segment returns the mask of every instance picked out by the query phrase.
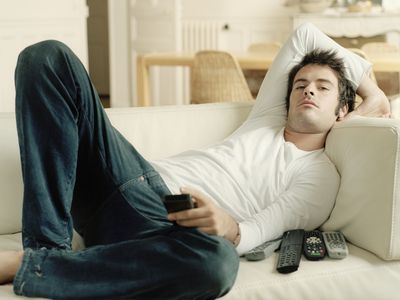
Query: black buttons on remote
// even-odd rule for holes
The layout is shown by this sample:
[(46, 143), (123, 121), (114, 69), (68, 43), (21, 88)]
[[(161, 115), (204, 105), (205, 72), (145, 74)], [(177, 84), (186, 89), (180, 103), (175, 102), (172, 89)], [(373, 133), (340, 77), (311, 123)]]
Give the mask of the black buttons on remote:
[(316, 230), (312, 231), (309, 231), (305, 232), (304, 236), (303, 253), (305, 257), (309, 260), (314, 261), (319, 260), (324, 258), (326, 253), (326, 249), (322, 234), (320, 231)]
[(286, 231), (283, 235), (281, 246), (279, 254), (277, 267), (277, 271), (284, 274), (293, 272), (298, 269), (301, 257), (303, 244), (304, 230), (300, 229), (292, 230)]
[(348, 254), (348, 249), (343, 234), (340, 232), (322, 232), (317, 230), (309, 231), (305, 231), (301, 229), (293, 230), (286, 231), (283, 235), (276, 270), (281, 273), (290, 273), (296, 271), (299, 266), (302, 253), (309, 260), (314, 261), (323, 259), (328, 252), (329, 257), (334, 258), (345, 258)]

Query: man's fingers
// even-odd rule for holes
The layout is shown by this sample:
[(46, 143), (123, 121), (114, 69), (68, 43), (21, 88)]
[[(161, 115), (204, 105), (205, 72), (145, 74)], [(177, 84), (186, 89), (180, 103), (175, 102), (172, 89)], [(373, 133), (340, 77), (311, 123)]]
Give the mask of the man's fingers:
[(181, 191), (181, 193), (190, 194), (197, 205), (197, 207), (202, 206), (210, 202), (206, 195), (195, 189), (187, 187), (184, 187), (180, 189)]
[(199, 207), (191, 209), (185, 210), (184, 210), (168, 214), (168, 218), (170, 221), (183, 220), (192, 219), (196, 219), (204, 217), (209, 215), (206, 208), (204, 207)]
[(177, 224), (181, 226), (188, 227), (196, 227), (200, 229), (200, 228), (204, 227), (211, 228), (210, 225), (210, 220), (206, 218), (199, 218), (197, 219), (178, 220), (177, 219)]

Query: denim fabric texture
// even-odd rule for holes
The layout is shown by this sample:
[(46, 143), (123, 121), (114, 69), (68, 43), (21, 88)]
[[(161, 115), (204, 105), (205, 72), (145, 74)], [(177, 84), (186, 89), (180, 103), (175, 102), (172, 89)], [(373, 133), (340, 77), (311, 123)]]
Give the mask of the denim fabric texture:
[[(173, 224), (166, 218), (167, 214), (160, 198), (169, 192), (161, 177), (124, 137), (110, 124), (88, 75), (78, 59), (66, 45), (57, 41), (44, 41), (26, 48), (19, 56), (15, 75), (16, 89), (16, 116), (24, 185), (23, 224), (23, 243), (25, 251), (23, 262), (14, 281), (14, 292), (19, 295), (57, 299), (98, 299), (121, 298), (148, 299), (214, 299), (228, 292), (235, 280), (239, 262), (236, 251), (230, 242), (220, 237), (204, 234), (196, 229), (184, 228)], [(87, 249), (73, 252), (71, 246), (73, 227), (84, 237)]]

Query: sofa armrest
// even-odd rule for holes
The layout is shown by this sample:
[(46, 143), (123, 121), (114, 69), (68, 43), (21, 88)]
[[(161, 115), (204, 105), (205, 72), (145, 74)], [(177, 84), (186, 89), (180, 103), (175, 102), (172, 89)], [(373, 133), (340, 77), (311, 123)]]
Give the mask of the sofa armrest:
[(323, 226), (322, 230), (341, 230), (349, 241), (358, 246), (368, 250), (387, 260), (400, 259), (400, 197), (398, 188), (400, 183), (398, 174), (399, 160), (399, 146), (400, 120), (394, 119), (388, 119), (359, 117), (341, 123), (334, 127), (329, 134), (326, 144), (326, 152), (337, 168), (341, 176), (341, 182), (335, 205), (330, 217)]
[(390, 101), (389, 103), (390, 103), (391, 114), (392, 118), (400, 118), (400, 94), (396, 94), (398, 95), (392, 95), (388, 97)]

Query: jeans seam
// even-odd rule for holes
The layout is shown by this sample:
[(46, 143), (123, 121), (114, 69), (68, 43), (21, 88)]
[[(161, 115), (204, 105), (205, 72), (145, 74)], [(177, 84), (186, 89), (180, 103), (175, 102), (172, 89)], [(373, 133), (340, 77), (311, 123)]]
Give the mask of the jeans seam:
[[(148, 172), (138, 176), (127, 181), (120, 185), (115, 185), (115, 183), (114, 182), (115, 187), (110, 195), (106, 198), (102, 204), (98, 207), (97, 212), (95, 212), (87, 223), (91, 223), (92, 220), (96, 218), (98, 212), (102, 210), (104, 206), (108, 205), (109, 201), (117, 194), (120, 193), (120, 194), (129, 205), (131, 207), (134, 209), (144, 217), (148, 218), (145, 216), (139, 211), (134, 207), (130, 205), (128, 200), (123, 193), (123, 191), (127, 189), (127, 187), (131, 186), (132, 183), (135, 184), (140, 182), (139, 178), (143, 177), (146, 178), (147, 174), (148, 173), (156, 172), (152, 170)], [(149, 177), (152, 177), (158, 175), (156, 174), (151, 176)]]
[(24, 284), (23, 278), (27, 268), (33, 252), (33, 250), (29, 248), (24, 249), (25, 253), (22, 260), (21, 266), (17, 272), (13, 282), (13, 286), (14, 292), (18, 295), (23, 295), (23, 289), (25, 282)]
[[(117, 189), (118, 190), (121, 192), (125, 191), (127, 187), (128, 187), (133, 183), (140, 183), (142, 180), (140, 179), (143, 179), (143, 183), (146, 181), (147, 185), (150, 179), (158, 176), (157, 172), (156, 172), (153, 170), (147, 170), (149, 171), (145, 171), (140, 175), (138, 177), (132, 178), (118, 186)], [(115, 194), (115, 192), (112, 193)]]
[[(159, 224), (159, 221), (153, 219), (142, 213), (138, 208), (131, 204), (129, 200), (124, 193), (125, 190), (129, 187), (133, 185), (140, 184), (140, 185), (144, 184), (149, 185), (153, 191), (153, 187), (149, 184), (147, 180), (150, 178), (158, 176), (157, 172), (153, 170), (149, 170), (142, 175), (134, 179), (132, 179), (126, 182), (117, 189), (114, 191), (113, 196), (114, 194), (119, 192), (122, 198), (126, 201), (128, 205), (144, 218), (156, 224)], [(139, 179), (140, 177), (144, 177), (145, 181), (144, 179), (142, 183)]]
[[(111, 172), (110, 171), (105, 158), (100, 150), (100, 148), (99, 144), (97, 140), (93, 138), (94, 146), (95, 150), (98, 154), (102, 164), (106, 173), (107, 178), (112, 182), (114, 186), (118, 186), (118, 185), (114, 179)], [(87, 111), (80, 107), (80, 110), (79, 110), (82, 114), (84, 119), (86, 119), (83, 121), (87, 123), (91, 126), (88, 126), (90, 136), (93, 137), (94, 135), (94, 129), (93, 131), (94, 122), (90, 122), (90, 121), (87, 115)], [(110, 123), (110, 128), (114, 129)]]

